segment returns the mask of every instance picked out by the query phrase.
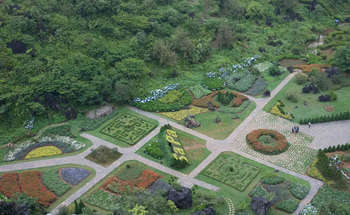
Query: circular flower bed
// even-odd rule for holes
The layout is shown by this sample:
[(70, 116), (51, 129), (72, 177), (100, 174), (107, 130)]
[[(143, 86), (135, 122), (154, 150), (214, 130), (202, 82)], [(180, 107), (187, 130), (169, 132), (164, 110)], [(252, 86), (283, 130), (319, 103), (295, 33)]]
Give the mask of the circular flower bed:
[(246, 136), (247, 143), (252, 146), (254, 150), (258, 151), (265, 154), (279, 154), (287, 150), (289, 146), (289, 144), (287, 140), (284, 135), (276, 131), (267, 129), (259, 129), (251, 132)]
[(58, 148), (55, 146), (42, 146), (44, 147), (39, 147), (29, 152), (25, 157), (25, 159), (37, 158), (39, 157), (52, 156), (62, 154), (62, 151)]

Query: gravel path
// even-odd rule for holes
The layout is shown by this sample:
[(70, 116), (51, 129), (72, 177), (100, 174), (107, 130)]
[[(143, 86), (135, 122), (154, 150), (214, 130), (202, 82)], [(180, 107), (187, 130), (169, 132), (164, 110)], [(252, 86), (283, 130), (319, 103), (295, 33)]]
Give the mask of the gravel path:
[[(217, 140), (200, 133), (154, 114), (139, 110), (133, 107), (128, 107), (133, 111), (158, 121), (160, 125), (135, 145), (127, 148), (120, 147), (99, 138), (86, 133), (81, 134), (81, 136), (90, 140), (93, 144), (89, 149), (77, 155), (73, 156), (13, 164), (0, 166), (0, 172), (11, 171), (66, 164), (76, 164), (85, 165), (95, 169), (96, 173), (95, 177), (83, 186), (76, 192), (70, 196), (53, 210), (51, 214), (57, 214), (59, 208), (70, 204), (80, 197), (115, 169), (128, 160), (136, 160), (178, 178), (179, 182), (184, 186), (190, 187), (197, 185), (215, 191), (220, 189), (215, 186), (196, 179), (195, 177), (222, 152), (229, 151), (236, 153), (255, 161), (303, 179), (309, 182), (311, 186), (310, 194), (299, 204), (299, 207), (295, 214), (302, 210), (307, 203), (311, 201), (314, 196), (322, 185), (322, 182), (309, 177), (276, 165), (271, 162), (252, 154), (248, 153), (242, 149), (241, 139), (245, 136), (247, 131), (251, 130), (253, 125), (260, 121), (260, 117), (267, 115), (262, 110), (265, 105), (294, 77), (295, 73), (286, 77), (271, 93), (271, 97), (257, 99), (249, 96), (250, 99), (256, 103), (256, 109), (224, 140)], [(176, 128), (203, 139), (207, 141), (206, 147), (211, 151), (210, 155), (194, 169), (191, 173), (187, 175), (140, 156), (135, 152), (140, 148), (159, 132), (160, 128), (165, 124), (169, 124)], [(123, 154), (121, 158), (113, 163), (107, 168), (98, 165), (84, 158), (89, 154), (92, 149), (97, 148), (100, 144), (111, 148), (116, 147)], [(318, 137), (317, 128), (316, 127), (306, 131), (306, 133), (312, 136)], [(349, 126), (349, 121), (344, 124), (340, 124), (339, 127)], [(324, 128), (327, 129), (333, 125), (324, 125)], [(265, 126), (263, 123), (259, 126)]]

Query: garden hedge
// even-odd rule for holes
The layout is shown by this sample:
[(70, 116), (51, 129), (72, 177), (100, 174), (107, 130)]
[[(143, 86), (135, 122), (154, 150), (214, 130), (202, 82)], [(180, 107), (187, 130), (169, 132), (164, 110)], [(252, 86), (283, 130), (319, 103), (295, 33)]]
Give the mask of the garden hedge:
[(350, 120), (350, 111), (346, 111), (348, 112), (335, 113), (335, 114), (319, 116), (320, 117), (309, 118), (303, 119), (298, 122), (301, 124), (308, 124), (309, 122), (312, 123), (318, 123), (334, 121), (345, 120)]

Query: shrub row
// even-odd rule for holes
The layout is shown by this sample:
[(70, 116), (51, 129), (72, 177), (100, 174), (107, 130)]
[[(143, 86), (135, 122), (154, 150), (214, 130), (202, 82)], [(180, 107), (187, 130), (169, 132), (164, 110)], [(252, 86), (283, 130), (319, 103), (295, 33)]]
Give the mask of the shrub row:
[(326, 153), (338, 151), (345, 151), (350, 150), (350, 144), (348, 143), (346, 144), (334, 146), (330, 146), (327, 148), (322, 149), (322, 151)]
[(314, 123), (318, 123), (334, 121), (343, 120), (350, 120), (350, 111), (345, 112), (328, 115), (326, 115), (318, 117), (311, 118), (305, 119), (300, 120), (299, 123), (302, 124)]
[[(246, 136), (246, 140), (248, 144), (252, 146), (254, 150), (258, 151), (265, 154), (271, 154), (269, 155), (279, 154), (285, 151), (289, 148), (289, 144), (286, 138), (280, 133), (276, 131), (267, 129), (258, 129), (251, 132)], [(276, 141), (276, 145), (266, 145), (262, 143), (259, 141), (259, 137), (263, 135), (269, 135), (273, 137)]]
[(284, 182), (285, 180), (284, 178), (279, 176), (274, 176), (275, 175), (271, 176), (268, 176), (263, 178), (262, 181), (263, 184), (274, 185), (280, 184)]

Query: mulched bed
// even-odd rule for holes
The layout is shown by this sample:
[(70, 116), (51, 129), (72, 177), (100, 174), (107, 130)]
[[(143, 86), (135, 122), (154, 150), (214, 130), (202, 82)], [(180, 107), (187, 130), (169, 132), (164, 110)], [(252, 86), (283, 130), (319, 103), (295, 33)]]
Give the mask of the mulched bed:
[(71, 167), (69, 168), (64, 168), (60, 169), (60, 173), (63, 180), (69, 184), (73, 185), (77, 185), (90, 175), (90, 171), (86, 170), (87, 169)]
[(57, 199), (56, 195), (52, 192), (48, 190), (42, 182), (41, 177), (41, 172), (37, 171), (29, 171), (31, 172), (13, 173), (6, 173), (1, 176), (0, 183), (0, 192), (10, 198), (14, 196), (18, 193), (24, 193), (29, 196), (37, 199), (40, 204), (44, 206), (48, 206)]
[[(246, 140), (248, 144), (252, 146), (254, 150), (258, 151), (265, 154), (279, 154), (287, 150), (289, 146), (289, 144), (287, 140), (284, 135), (274, 130), (264, 129), (258, 129), (251, 132), (246, 136)], [(269, 135), (275, 139), (276, 143), (275, 145), (266, 145), (262, 143), (259, 141), (259, 137), (263, 135)]]

